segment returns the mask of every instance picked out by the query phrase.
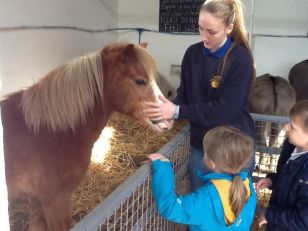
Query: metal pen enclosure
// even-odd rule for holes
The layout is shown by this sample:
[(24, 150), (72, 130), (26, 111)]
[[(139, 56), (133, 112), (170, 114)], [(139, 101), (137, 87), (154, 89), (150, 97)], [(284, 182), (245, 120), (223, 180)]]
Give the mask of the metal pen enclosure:
[[(149, 160), (142, 166), (131, 176), (93, 210), (71, 229), (71, 231), (139, 231), (143, 230), (148, 231), (175, 231), (186, 230), (186, 226), (168, 221), (160, 217), (155, 207), (155, 203), (152, 196), (151, 189), (151, 164)], [(266, 133), (265, 129), (271, 123), (278, 123), (281, 127), (290, 120), (286, 117), (251, 114), (256, 124), (257, 132), (265, 132), (264, 141), (256, 140), (256, 169), (253, 175), (254, 180), (260, 177), (264, 177), (266, 173), (275, 171), (277, 161), (285, 135), (284, 130), (280, 133), (274, 146), (270, 147), (266, 143), (269, 138), (270, 133)], [(177, 194), (188, 193), (188, 181), (187, 170), (190, 152), (189, 131), (189, 126), (185, 126), (175, 137), (159, 150), (159, 152), (169, 157), (173, 163), (173, 168), (176, 176)], [(262, 134), (257, 134), (258, 137)]]

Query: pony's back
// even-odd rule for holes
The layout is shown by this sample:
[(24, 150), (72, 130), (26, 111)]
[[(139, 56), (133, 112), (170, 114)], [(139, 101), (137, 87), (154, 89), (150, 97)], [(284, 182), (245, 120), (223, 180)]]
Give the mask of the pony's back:
[(255, 113), (262, 114), (284, 116), (288, 116), (290, 108), (292, 107), (295, 102), (295, 92), (294, 90), (287, 80), (281, 77), (277, 76), (273, 76), (269, 74), (264, 74), (263, 76), (257, 77), (252, 87), (250, 98), (251, 111)]

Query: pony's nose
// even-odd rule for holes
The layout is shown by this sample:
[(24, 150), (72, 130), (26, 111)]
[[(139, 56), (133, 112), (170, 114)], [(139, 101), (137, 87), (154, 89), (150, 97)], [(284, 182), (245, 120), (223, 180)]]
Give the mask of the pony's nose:
[(152, 124), (158, 124), (160, 121), (151, 120)]
[(169, 129), (168, 122), (166, 120), (162, 120), (158, 121), (152, 120), (152, 122), (151, 120), (152, 124), (158, 125), (160, 128), (161, 129), (164, 131), (170, 130)]

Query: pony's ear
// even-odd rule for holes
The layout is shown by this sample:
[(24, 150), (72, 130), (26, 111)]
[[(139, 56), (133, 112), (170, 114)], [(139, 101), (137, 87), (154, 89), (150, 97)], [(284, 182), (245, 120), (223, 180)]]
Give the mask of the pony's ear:
[(134, 56), (135, 53), (134, 48), (134, 44), (128, 44), (124, 49), (122, 55), (123, 62), (124, 61), (130, 59)]
[(147, 48), (148, 43), (147, 42), (143, 42), (138, 45), (142, 46), (143, 48)]

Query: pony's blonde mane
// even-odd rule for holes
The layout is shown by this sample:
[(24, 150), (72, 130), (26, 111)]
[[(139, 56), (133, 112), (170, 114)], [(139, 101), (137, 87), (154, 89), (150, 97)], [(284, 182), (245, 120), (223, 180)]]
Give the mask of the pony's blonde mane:
[(46, 127), (53, 132), (60, 131), (74, 130), (79, 123), (84, 123), (88, 114), (93, 107), (96, 100), (103, 101), (103, 72), (101, 56), (99, 52), (93, 53), (74, 59), (59, 69), (52, 72), (28, 89), (23, 92), (21, 104), (27, 126), (37, 132), (42, 125)]

